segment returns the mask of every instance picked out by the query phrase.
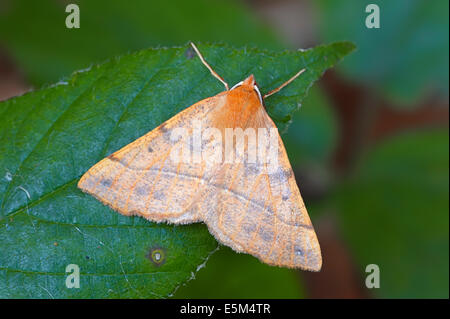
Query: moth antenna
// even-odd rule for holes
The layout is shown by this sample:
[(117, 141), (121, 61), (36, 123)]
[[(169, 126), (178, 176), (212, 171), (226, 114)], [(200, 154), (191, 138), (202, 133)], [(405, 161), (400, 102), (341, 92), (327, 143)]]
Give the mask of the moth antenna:
[(305, 69), (303, 69), (301, 70), (288, 80), (282, 84), (277, 88), (272, 90), (264, 95), (263, 98), (264, 99), (278, 92), (283, 88), (289, 84), (293, 81), (305, 71), (307, 70)]
[(193, 42), (190, 43), (193, 48), (203, 64), (207, 67), (213, 76), (223, 83), (227, 91), (229, 90), (229, 86), (228, 85), (222, 77), (215, 72), (212, 68), (205, 60), (202, 55)]

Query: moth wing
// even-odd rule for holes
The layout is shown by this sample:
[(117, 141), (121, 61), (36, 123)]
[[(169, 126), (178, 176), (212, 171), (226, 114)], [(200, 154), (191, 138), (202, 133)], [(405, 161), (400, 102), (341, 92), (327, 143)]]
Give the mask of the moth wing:
[[(278, 142), (278, 168), (272, 169), (268, 163), (242, 161), (238, 163), (224, 164), (213, 180), (208, 194), (203, 196), (205, 200), (203, 204), (209, 207), (214, 207), (214, 210), (202, 209), (206, 214), (201, 217), (218, 240), (237, 251), (250, 254), (268, 264), (292, 268), (300, 268), (308, 270), (317, 271), (321, 270), (322, 260), (319, 244), (299, 190), (282, 141), (276, 130)], [(270, 119), (270, 126), (276, 127)]]
[(199, 121), (204, 128), (210, 126), (211, 113), (225, 103), (226, 95), (221, 93), (215, 96), (201, 101), (184, 110), (145, 135), (100, 161), (87, 171), (79, 181), (78, 186), (81, 190), (94, 196), (105, 204), (124, 215), (138, 215), (157, 222), (188, 223), (198, 221), (196, 203), (205, 188), (205, 180), (214, 174), (212, 167), (187, 161), (173, 161), (171, 153), (176, 146), (181, 151), (185, 140), (173, 141), (173, 133), (175, 128), (185, 128), (187, 137), (191, 137), (194, 121)]

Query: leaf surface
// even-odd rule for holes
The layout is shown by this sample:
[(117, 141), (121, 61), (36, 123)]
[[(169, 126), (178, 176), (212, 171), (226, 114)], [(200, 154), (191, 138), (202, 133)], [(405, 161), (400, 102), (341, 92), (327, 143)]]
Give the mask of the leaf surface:
[[(121, 216), (90, 196), (82, 193), (76, 186), (78, 179), (96, 162), (146, 133), (185, 108), (202, 99), (220, 93), (224, 88), (192, 53), (189, 46), (177, 48), (150, 49), (119, 57), (81, 72), (77, 72), (55, 85), (0, 103), (0, 238), (1, 242), (0, 267), (0, 296), (4, 298), (87, 298), (122, 297), (147, 298), (168, 296), (182, 283), (186, 281), (217, 247), (217, 243), (203, 224), (177, 226), (151, 223), (142, 218)], [(273, 52), (247, 48), (236, 49), (223, 45), (198, 45), (208, 62), (232, 85), (253, 73), (262, 91), (266, 92), (282, 83), (302, 68), (308, 69), (303, 75), (279, 93), (266, 100), (268, 111), (281, 130), (286, 126), (292, 113), (305, 97), (308, 89), (321, 74), (355, 48), (351, 43), (341, 42), (296, 52)], [(74, 263), (80, 267), (80, 288), (66, 288), (66, 266)], [(151, 256), (156, 248), (162, 255), (162, 262), (157, 264)]]

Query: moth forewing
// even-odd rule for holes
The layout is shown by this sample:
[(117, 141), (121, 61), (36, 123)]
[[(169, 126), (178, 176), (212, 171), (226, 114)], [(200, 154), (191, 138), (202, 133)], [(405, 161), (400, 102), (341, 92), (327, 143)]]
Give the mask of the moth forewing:
[[(193, 45), (201, 60), (216, 78), (223, 82), (227, 90), (197, 103), (184, 110), (145, 135), (102, 160), (86, 172), (79, 181), (78, 187), (124, 215), (138, 215), (155, 222), (165, 222), (177, 224), (204, 222), (218, 241), (240, 252), (251, 254), (267, 264), (316, 271), (320, 270), (322, 262), (319, 244), (299, 190), (282, 141), (275, 125), (265, 110), (262, 97), (252, 75), (228, 90), (228, 85), (206, 62), (197, 48)], [(264, 96), (270, 96), (292, 81), (304, 71), (302, 70), (284, 84)]]

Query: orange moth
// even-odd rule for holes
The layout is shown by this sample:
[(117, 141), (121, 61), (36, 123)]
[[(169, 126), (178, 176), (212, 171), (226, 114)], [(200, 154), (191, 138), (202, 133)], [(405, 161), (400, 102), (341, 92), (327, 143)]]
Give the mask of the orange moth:
[(316, 271), (321, 270), (322, 260), (319, 244), (299, 190), (282, 141), (274, 123), (265, 110), (264, 99), (280, 90), (298, 77), (305, 69), (300, 71), (279, 87), (262, 96), (252, 74), (230, 89), (227, 83), (209, 65), (193, 43), (191, 44), (201, 61), (217, 79), (225, 85), (225, 91), (196, 103), (176, 115), (148, 133), (97, 163), (84, 174), (77, 185), (81, 190), (94, 196), (102, 202), (123, 215), (139, 215), (151, 221), (178, 224), (204, 222), (218, 241), (236, 251), (251, 254), (267, 264)]

